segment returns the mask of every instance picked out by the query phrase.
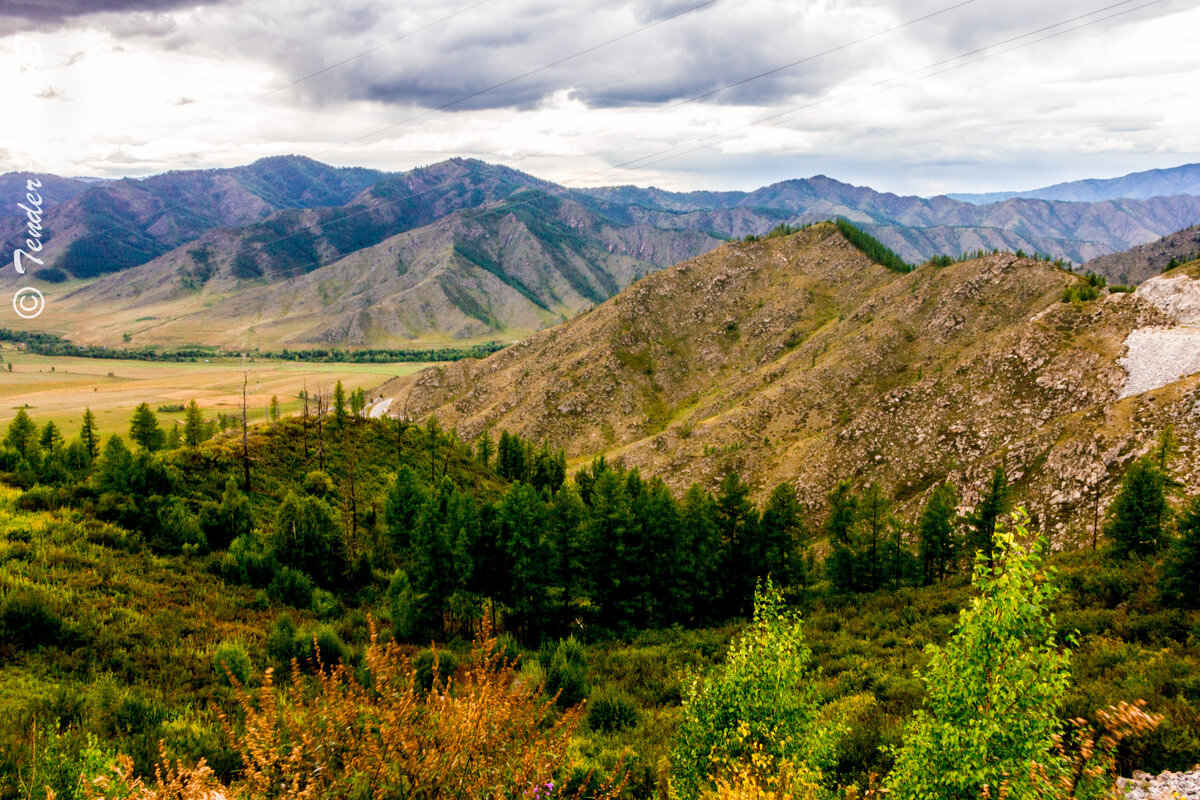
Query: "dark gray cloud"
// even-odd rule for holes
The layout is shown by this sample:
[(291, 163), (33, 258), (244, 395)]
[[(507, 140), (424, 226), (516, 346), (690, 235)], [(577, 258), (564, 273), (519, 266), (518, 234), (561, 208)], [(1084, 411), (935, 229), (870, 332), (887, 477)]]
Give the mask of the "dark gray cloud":
[(0, 18), (4, 19), (9, 32), (58, 28), (79, 17), (101, 13), (163, 12), (186, 6), (191, 7), (213, 4), (221, 0), (0, 0)]

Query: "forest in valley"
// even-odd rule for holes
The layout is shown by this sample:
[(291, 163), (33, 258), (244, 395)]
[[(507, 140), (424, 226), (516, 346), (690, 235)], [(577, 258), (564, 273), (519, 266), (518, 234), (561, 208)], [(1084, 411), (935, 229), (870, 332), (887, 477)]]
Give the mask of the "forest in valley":
[(305, 399), (305, 412), (254, 426), (189, 405), (184, 423), (165, 430), (148, 404), (136, 409), (127, 435), (100, 440), (88, 413), (76, 434), (18, 412), (0, 444), (0, 652), (5, 686), (0, 744), (0, 796), (193, 796), (205, 787), (249, 797), (548, 796), (626, 797), (861, 796), (884, 789), (901, 797), (1106, 797), (1118, 772), (1187, 768), (1200, 759), (1200, 505), (1171, 478), (1175, 448), (1169, 429), (1152, 452), (1130, 464), (1094, 547), (1052, 553), (1013, 502), (1004, 467), (997, 465), (980, 501), (963, 514), (956, 486), (936, 485), (912, 520), (897, 513), (885, 487), (838, 482), (821, 510), (801, 507), (789, 485), (775, 487), (756, 505), (754, 488), (729, 472), (717, 487), (674, 492), (660, 479), (600, 458), (572, 470), (562, 451), (498, 430), (468, 442), (436, 422), (362, 418), (365, 399), (340, 387)]

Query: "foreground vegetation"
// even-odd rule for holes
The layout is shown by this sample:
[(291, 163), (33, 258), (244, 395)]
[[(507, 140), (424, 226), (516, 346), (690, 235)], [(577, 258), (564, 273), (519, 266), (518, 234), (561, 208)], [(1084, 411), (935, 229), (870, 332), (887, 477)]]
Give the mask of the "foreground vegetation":
[[(449, 762), (426, 762), (365, 783), (351, 776), (352, 753), (454, 754), (423, 736), (449, 737), (466, 715), (503, 710), (511, 760), (495, 762), (506, 792), (626, 794), (782, 791), (779, 778), (822, 795), (883, 780), (899, 792), (922, 741), (941, 749), (970, 695), (947, 694), (953, 677), (964, 692), (993, 692), (964, 668), (982, 641), (1013, 641), (1024, 726), (982, 727), (977, 734), (1024, 765), (1078, 739), (1065, 720), (1111, 721), (1128, 734), (1107, 751), (1116, 770), (1186, 768), (1200, 759), (1200, 597), (1196, 597), (1200, 507), (1171, 488), (1171, 439), (1131, 468), (1099, 549), (1050, 555), (1055, 577), (1002, 530), (1008, 515), (1005, 475), (998, 470), (979, 508), (959, 519), (952, 487), (938, 487), (918, 521), (895, 520), (879, 487), (832, 486), (829, 516), (812, 520), (783, 488), (758, 510), (734, 474), (714, 494), (697, 487), (677, 499), (662, 484), (601, 460), (568, 478), (561, 453), (503, 433), (468, 444), (435, 425), (360, 419), (347, 393), (310, 397), (309, 414), (169, 446), (151, 409), (139, 414), (128, 439), (74, 438), (32, 419), (10, 425), (0, 450), (0, 538), (1, 786), (5, 797), (82, 796), (82, 778), (111, 773), (120, 753), (132, 759), (112, 787), (149, 781), (162, 758), (212, 770), (206, 778), (259, 797), (268, 775), (296, 774), (286, 758), (316, 758), (303, 742), (335, 739), (348, 755), (325, 761), (322, 796), (390, 795), (387, 780), (434, 781), (424, 793), (483, 797), (495, 783), (451, 792)], [(731, 757), (715, 772), (686, 753), (719, 729)], [(993, 768), (935, 796), (964, 796), (1003, 780)], [(803, 687), (783, 706), (753, 686), (785, 679)], [(317, 708), (361, 710), (363, 727), (337, 726)], [(494, 624), (501, 638), (470, 649), (473, 631)], [(1117, 704), (1143, 697), (1158, 726)], [(752, 609), (755, 582), (769, 573), (773, 586)], [(784, 709), (803, 736), (772, 729)], [(751, 613), (755, 619), (739, 644), (729, 644)], [(505, 669), (488, 655), (502, 651), (517, 666)], [(464, 754), (484, 745), (459, 737)], [(404, 723), (411, 712), (434, 727)]]

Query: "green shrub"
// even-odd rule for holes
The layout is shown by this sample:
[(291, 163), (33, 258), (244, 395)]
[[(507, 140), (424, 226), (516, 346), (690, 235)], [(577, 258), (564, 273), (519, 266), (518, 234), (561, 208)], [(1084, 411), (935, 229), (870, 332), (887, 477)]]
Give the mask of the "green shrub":
[(314, 589), (313, 581), (304, 574), (290, 567), (283, 567), (267, 587), (268, 596), (276, 602), (302, 609), (307, 609), (312, 606)]
[(22, 648), (30, 649), (58, 645), (65, 640), (67, 633), (66, 626), (51, 602), (44, 595), (28, 590), (18, 590), (5, 598), (0, 606), (0, 637)]
[(224, 580), (233, 583), (261, 587), (270, 585), (279, 570), (279, 565), (272, 552), (263, 547), (252, 534), (238, 537), (231, 542), (221, 561), (221, 574)]
[(725, 663), (702, 681), (694, 679), (684, 702), (683, 717), (671, 757), (671, 795), (678, 800), (694, 800), (704, 794), (706, 786), (716, 780), (728, 778), (737, 769), (754, 769), (754, 780), (789, 771), (795, 791), (819, 793), (824, 771), (833, 765), (836, 743), (844, 727), (838, 722), (822, 721), (815, 670), (811, 666), (812, 654), (806, 642), (798, 612), (784, 608), (780, 593), (768, 582), (755, 593), (753, 622), (743, 635), (729, 647)]
[(213, 657), (215, 668), (222, 682), (226, 685), (230, 685), (229, 676), (233, 676), (239, 684), (245, 685), (249, 679), (252, 669), (251, 660), (245, 649), (239, 642), (225, 642), (218, 647)]
[(590, 691), (587, 654), (585, 648), (572, 636), (550, 647), (544, 649), (538, 656), (546, 677), (546, 691), (552, 695), (557, 695), (557, 704), (561, 707), (566, 708), (574, 706), (585, 700)]
[(459, 662), (457, 656), (451, 651), (440, 648), (435, 650), (427, 648), (419, 651), (413, 656), (412, 663), (415, 674), (414, 678), (417, 689), (423, 692), (431, 691), (435, 683), (435, 672), (437, 685), (444, 685), (457, 669)]
[(591, 730), (610, 733), (637, 726), (638, 721), (638, 708), (633, 698), (621, 690), (610, 685), (605, 685), (592, 693), (588, 700), (586, 721)]
[[(1055, 639), (1056, 622), (1046, 609), (1058, 591), (1040, 575), (1044, 539), (1028, 549), (1020, 547), (1011, 531), (996, 533), (996, 571), (993, 575), (983, 554), (977, 554), (973, 581), (981, 594), (962, 613), (953, 639), (942, 648), (931, 647), (928, 667), (920, 673), (927, 690), (925, 702), (907, 725), (902, 746), (894, 751), (897, 765), (886, 781), (892, 798), (922, 800), (929, 797), (976, 798), (1005, 786), (1009, 797), (1034, 797), (1033, 764), (1048, 762), (1060, 725), (1058, 717), (1069, 682), (1070, 652), (1061, 648)], [(1025, 539), (1027, 533), (1019, 524), (1015, 535)]]

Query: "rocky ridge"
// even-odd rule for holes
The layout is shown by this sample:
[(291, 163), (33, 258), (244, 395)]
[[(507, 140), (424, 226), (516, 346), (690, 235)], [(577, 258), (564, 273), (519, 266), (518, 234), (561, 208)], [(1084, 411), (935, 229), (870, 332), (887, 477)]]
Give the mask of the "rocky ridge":
[(1047, 264), (1002, 254), (940, 268), (925, 266), (909, 274), (892, 273), (870, 262), (829, 226), (818, 225), (794, 237), (731, 245), (648, 277), (582, 317), (532, 337), (488, 359), (448, 365), (393, 384), (393, 412), (419, 418), (431, 412), (469, 438), (492, 426), (559, 444), (578, 461), (603, 453), (661, 477), (679, 490), (694, 482), (713, 487), (727, 470), (738, 470), (763, 495), (781, 481), (793, 486), (803, 503), (816, 508), (836, 481), (879, 482), (912, 510), (939, 481), (950, 480), (963, 489), (966, 506), (997, 463), (1005, 463), (1019, 498), (1058, 544), (1090, 538), (1097, 496), (1108, 498), (1128, 462), (1150, 448), (1162, 427), (1174, 424), (1183, 453), (1181, 480), (1200, 487), (1200, 466), (1192, 457), (1200, 431), (1200, 375), (1190, 375), (1150, 392), (1121, 398), (1128, 376), (1118, 361), (1133, 330), (1175, 326), (1176, 319), (1142, 295), (1114, 293), (1086, 303), (1061, 303), (1062, 291), (1080, 277)]

